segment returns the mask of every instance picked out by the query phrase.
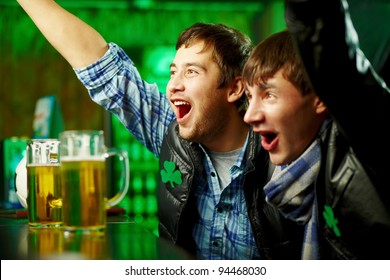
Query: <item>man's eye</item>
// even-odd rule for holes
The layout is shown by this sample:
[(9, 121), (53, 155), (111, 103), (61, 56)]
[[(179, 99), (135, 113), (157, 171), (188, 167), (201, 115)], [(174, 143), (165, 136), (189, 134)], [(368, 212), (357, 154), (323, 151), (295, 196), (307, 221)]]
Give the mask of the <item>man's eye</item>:
[(188, 72), (186, 73), (191, 75), (192, 74), (196, 74), (197, 72), (196, 71), (192, 69), (188, 69), (187, 71)]
[(275, 98), (275, 95), (270, 92), (267, 92), (265, 95), (265, 99), (271, 99)]

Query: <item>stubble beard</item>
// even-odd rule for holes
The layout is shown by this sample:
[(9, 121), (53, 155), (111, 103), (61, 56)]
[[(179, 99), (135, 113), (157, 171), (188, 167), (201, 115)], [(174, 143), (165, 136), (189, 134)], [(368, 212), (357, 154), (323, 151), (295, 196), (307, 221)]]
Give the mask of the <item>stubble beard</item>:
[(179, 125), (179, 135), (185, 140), (191, 142), (203, 144), (207, 146), (207, 142), (208, 143), (215, 140), (224, 128), (224, 117), (221, 116), (221, 114), (212, 114), (208, 116), (199, 121), (189, 129), (181, 129)]

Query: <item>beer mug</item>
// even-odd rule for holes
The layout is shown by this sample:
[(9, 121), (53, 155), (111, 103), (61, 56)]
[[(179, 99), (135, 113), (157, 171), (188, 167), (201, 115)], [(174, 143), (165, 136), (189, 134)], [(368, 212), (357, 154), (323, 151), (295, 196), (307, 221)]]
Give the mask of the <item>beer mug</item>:
[(63, 222), (62, 209), (61, 176), (60, 178), (60, 161), (59, 148), (60, 142), (56, 139), (33, 139), (27, 140), (26, 151), (27, 183), (27, 202), (29, 225), (32, 227), (54, 227), (61, 226)]
[[(107, 148), (104, 143), (104, 135), (103, 131), (86, 130), (77, 130), (60, 132), (61, 150), (61, 175), (63, 187), (63, 203), (64, 229), (73, 232), (97, 231), (104, 230), (106, 223), (106, 209), (116, 205), (124, 198), (128, 191), (129, 187), (129, 162), (127, 153), (123, 150), (115, 148)], [(121, 177), (122, 183), (116, 195), (108, 199), (107, 196), (107, 180), (106, 159), (111, 156), (117, 156), (121, 163), (122, 171)]]

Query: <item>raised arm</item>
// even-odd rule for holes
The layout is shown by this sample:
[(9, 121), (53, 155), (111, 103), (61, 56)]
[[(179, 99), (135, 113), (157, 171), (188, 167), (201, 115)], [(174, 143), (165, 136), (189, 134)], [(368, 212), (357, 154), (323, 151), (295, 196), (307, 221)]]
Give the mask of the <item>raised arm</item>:
[(366, 163), (369, 169), (377, 172), (377, 177), (383, 178), (384, 183), (388, 181), (388, 165), (387, 161), (390, 156), (390, 149), (388, 137), (390, 118), (390, 89), (374, 70), (359, 46), (358, 35), (355, 30), (349, 12), (347, 0), (285, 0), (286, 8), (286, 24), (296, 43), (309, 76), (316, 92), (325, 103), (333, 117), (337, 122), (339, 130), (349, 142), (355, 154)]
[[(358, 35), (351, 19), (347, 0), (285, 0), (286, 10), (286, 24), (296, 43), (312, 83), (317, 93), (326, 104), (332, 114), (349, 135), (361, 136), (361, 126), (365, 123), (368, 127), (377, 124), (380, 129), (390, 118), (389, 109), (390, 103), (389, 96), (390, 92), (384, 81), (377, 74), (364, 54), (359, 45)], [(350, 114), (344, 113), (347, 108)], [(369, 115), (367, 109), (371, 110)]]
[(107, 43), (101, 35), (90, 26), (58, 5), (54, 0), (18, 0), (17, 1), (33, 21), (45, 37), (52, 45), (69, 63), (74, 68), (80, 68), (88, 65), (102, 57), (108, 48)]

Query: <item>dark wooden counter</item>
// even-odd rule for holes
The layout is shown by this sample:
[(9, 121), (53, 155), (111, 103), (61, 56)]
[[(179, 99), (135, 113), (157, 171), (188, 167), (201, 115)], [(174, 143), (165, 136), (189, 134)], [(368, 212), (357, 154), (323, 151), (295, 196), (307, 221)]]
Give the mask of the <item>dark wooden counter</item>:
[(19, 212), (3, 212), (0, 212), (0, 256), (1, 260), (24, 259), (87, 259), (140, 260), (162, 260), (185, 259), (193, 259), (192, 256), (183, 250), (158, 237), (141, 226), (129, 220), (126, 215), (113, 216), (109, 216), (106, 229), (103, 233), (83, 234), (76, 234), (70, 235), (61, 228), (33, 229), (29, 227), (27, 219)]

